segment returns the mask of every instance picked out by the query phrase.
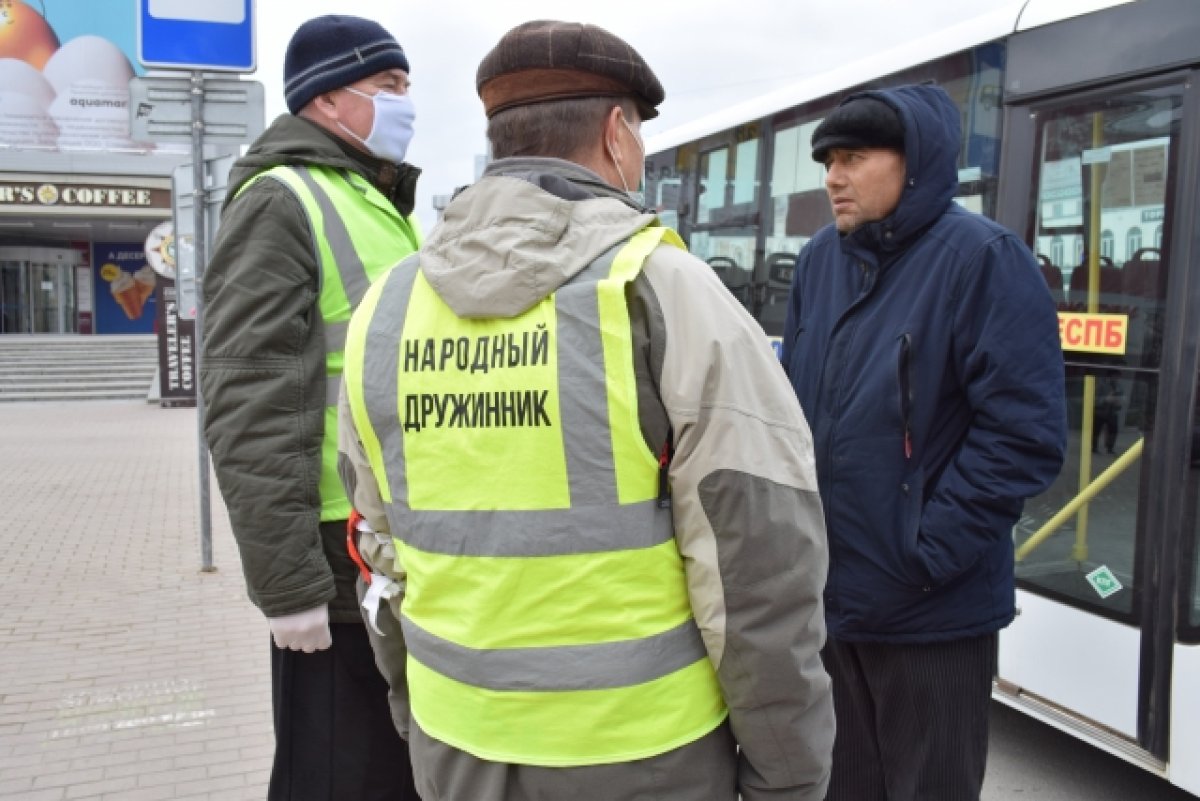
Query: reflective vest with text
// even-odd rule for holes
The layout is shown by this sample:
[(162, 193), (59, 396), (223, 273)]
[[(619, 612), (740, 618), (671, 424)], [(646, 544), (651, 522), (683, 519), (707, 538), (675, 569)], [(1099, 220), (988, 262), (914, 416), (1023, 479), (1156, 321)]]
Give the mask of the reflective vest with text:
[(280, 165), (260, 173), (240, 187), (239, 193), (255, 181), (266, 178), (280, 182), (294, 193), (306, 211), (320, 267), (319, 308), (323, 322), (326, 353), (326, 390), (319, 488), (322, 522), (348, 519), (351, 508), (337, 470), (337, 409), (347, 331), (351, 315), (372, 284), (420, 246), (420, 235), (414, 216), (403, 217), (377, 189), (357, 173), (325, 167)]
[(650, 253), (663, 242), (683, 247), (675, 232), (655, 225), (613, 248), (549, 296), (515, 318), (460, 319), (429, 286), (413, 257), (370, 290), (350, 328), (346, 354), (346, 389), (356, 427), (381, 491), (407, 584), (401, 610), (412, 717), (429, 736), (487, 761), (555, 767), (625, 762), (655, 756), (697, 740), (718, 726), (728, 713), (691, 609), (670, 510), (658, 503), (658, 461), (640, 433), (631, 328), (625, 292)]

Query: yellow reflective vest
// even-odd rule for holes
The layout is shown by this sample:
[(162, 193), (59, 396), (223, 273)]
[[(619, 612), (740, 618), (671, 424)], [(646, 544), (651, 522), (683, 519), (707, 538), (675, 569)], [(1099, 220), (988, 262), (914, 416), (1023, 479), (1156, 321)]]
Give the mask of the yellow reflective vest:
[(319, 309), (323, 321), (326, 350), (326, 385), (320, 483), (321, 521), (347, 520), (352, 509), (337, 471), (337, 409), (347, 331), (352, 313), (373, 283), (420, 246), (420, 234), (415, 216), (404, 217), (373, 185), (357, 173), (326, 167), (281, 165), (262, 172), (243, 185), (239, 193), (258, 180), (273, 179), (288, 187), (302, 204), (307, 215), (320, 268), (321, 279)]
[(383, 498), (407, 585), (401, 609), (412, 717), (429, 736), (485, 760), (552, 767), (624, 762), (654, 756), (692, 742), (714, 729), (728, 713), (693, 617), (669, 508), (658, 502), (659, 464), (640, 433), (631, 332), (625, 290), (661, 241), (683, 247), (670, 229), (650, 226), (608, 252), (543, 300), (515, 318), (460, 319), (437, 295), (411, 260), (370, 289), (349, 329), (345, 372), (348, 401)]

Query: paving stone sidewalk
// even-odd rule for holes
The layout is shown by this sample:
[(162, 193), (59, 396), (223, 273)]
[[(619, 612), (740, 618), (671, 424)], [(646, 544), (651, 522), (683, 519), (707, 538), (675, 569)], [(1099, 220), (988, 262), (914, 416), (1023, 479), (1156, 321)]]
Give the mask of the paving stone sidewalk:
[(198, 526), (196, 413), (189, 409), (166, 409), (136, 401), (0, 404), (0, 676), (0, 798), (26, 801), (200, 799), (235, 801), (264, 799), (273, 739), (271, 723), (268, 630), (260, 614), (249, 604), (224, 508), (213, 483), (213, 549), (216, 573), (202, 573)]

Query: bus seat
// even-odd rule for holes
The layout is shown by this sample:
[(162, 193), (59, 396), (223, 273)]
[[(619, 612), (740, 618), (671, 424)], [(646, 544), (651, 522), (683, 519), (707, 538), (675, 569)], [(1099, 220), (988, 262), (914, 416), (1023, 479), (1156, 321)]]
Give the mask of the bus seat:
[(751, 296), (751, 285), (749, 271), (741, 268), (733, 258), (722, 256), (713, 256), (708, 258), (707, 262), (721, 281), (738, 300), (743, 305), (748, 307)]
[(758, 319), (768, 336), (781, 336), (786, 318), (793, 274), (797, 257), (790, 253), (772, 253), (766, 257), (767, 273), (767, 281), (765, 299)]
[(1056, 303), (1061, 303), (1064, 301), (1063, 283), (1063, 277), (1061, 269), (1054, 265), (1050, 258), (1043, 254), (1038, 254), (1037, 257), (1042, 275)]
[(1122, 268), (1123, 286), (1126, 294), (1149, 298), (1160, 298), (1165, 288), (1161, 285), (1162, 277), (1161, 252), (1156, 248), (1147, 247), (1137, 250)]
[(797, 258), (795, 254), (789, 253), (772, 253), (767, 256), (766, 261), (768, 277), (768, 287), (773, 290), (780, 288), (786, 293), (790, 291), (793, 274)]
[[(1101, 294), (1120, 294), (1123, 289), (1123, 283), (1121, 271), (1113, 265), (1112, 260), (1106, 256), (1100, 256), (1100, 285), (1099, 289)], [(1089, 267), (1086, 255), (1081, 264), (1073, 269), (1070, 280), (1070, 290), (1072, 302), (1087, 298)]]

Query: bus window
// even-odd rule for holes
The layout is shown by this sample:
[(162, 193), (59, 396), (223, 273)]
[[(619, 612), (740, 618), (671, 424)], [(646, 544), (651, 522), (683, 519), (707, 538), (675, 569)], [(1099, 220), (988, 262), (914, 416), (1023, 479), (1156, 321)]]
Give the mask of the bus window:
[[(1041, 157), (1034, 189), (1029, 240), (1044, 269), (1060, 270), (1064, 279), (1059, 293), (1060, 329), (1065, 358), (1070, 439), (1064, 471), (1048, 492), (1030, 501), (1015, 532), (1020, 586), (1133, 622), (1139, 575), (1139, 503), (1149, 490), (1143, 487), (1143, 454), (1153, 454), (1168, 260), (1158, 248), (1141, 247), (1140, 227), (1147, 222), (1170, 219), (1167, 186), (1178, 146), (1182, 100), (1177, 88), (1143, 91), (1084, 106), (1068, 107), (1040, 114), (1038, 133)], [(1060, 263), (1067, 255), (1083, 254), (1079, 263)]]
[(825, 171), (823, 165), (813, 161), (811, 155), (811, 138), (821, 118), (775, 131), (774, 157), (772, 165), (770, 191), (771, 205), (764, 223), (766, 227), (766, 254), (784, 253), (794, 256), (814, 233), (834, 220), (824, 185)]
[(700, 225), (729, 223), (752, 208), (757, 199), (759, 139), (756, 126), (742, 126), (735, 131), (736, 143), (701, 153), (700, 161), (696, 224)]
[(768, 336), (781, 336), (785, 322), (793, 268), (799, 251), (819, 229), (833, 221), (830, 204), (824, 186), (825, 168), (811, 158), (811, 138), (821, 118), (797, 124), (788, 123), (774, 131), (773, 161), (770, 166), (770, 200), (763, 219), (766, 271), (763, 301), (758, 318)]
[(753, 123), (740, 126), (720, 135), (718, 146), (701, 149), (698, 161), (694, 225), (690, 226), (688, 242), (691, 252), (708, 263), (732, 294), (748, 309), (753, 308), (754, 296), (753, 278), (756, 261), (759, 179), (760, 125)]

